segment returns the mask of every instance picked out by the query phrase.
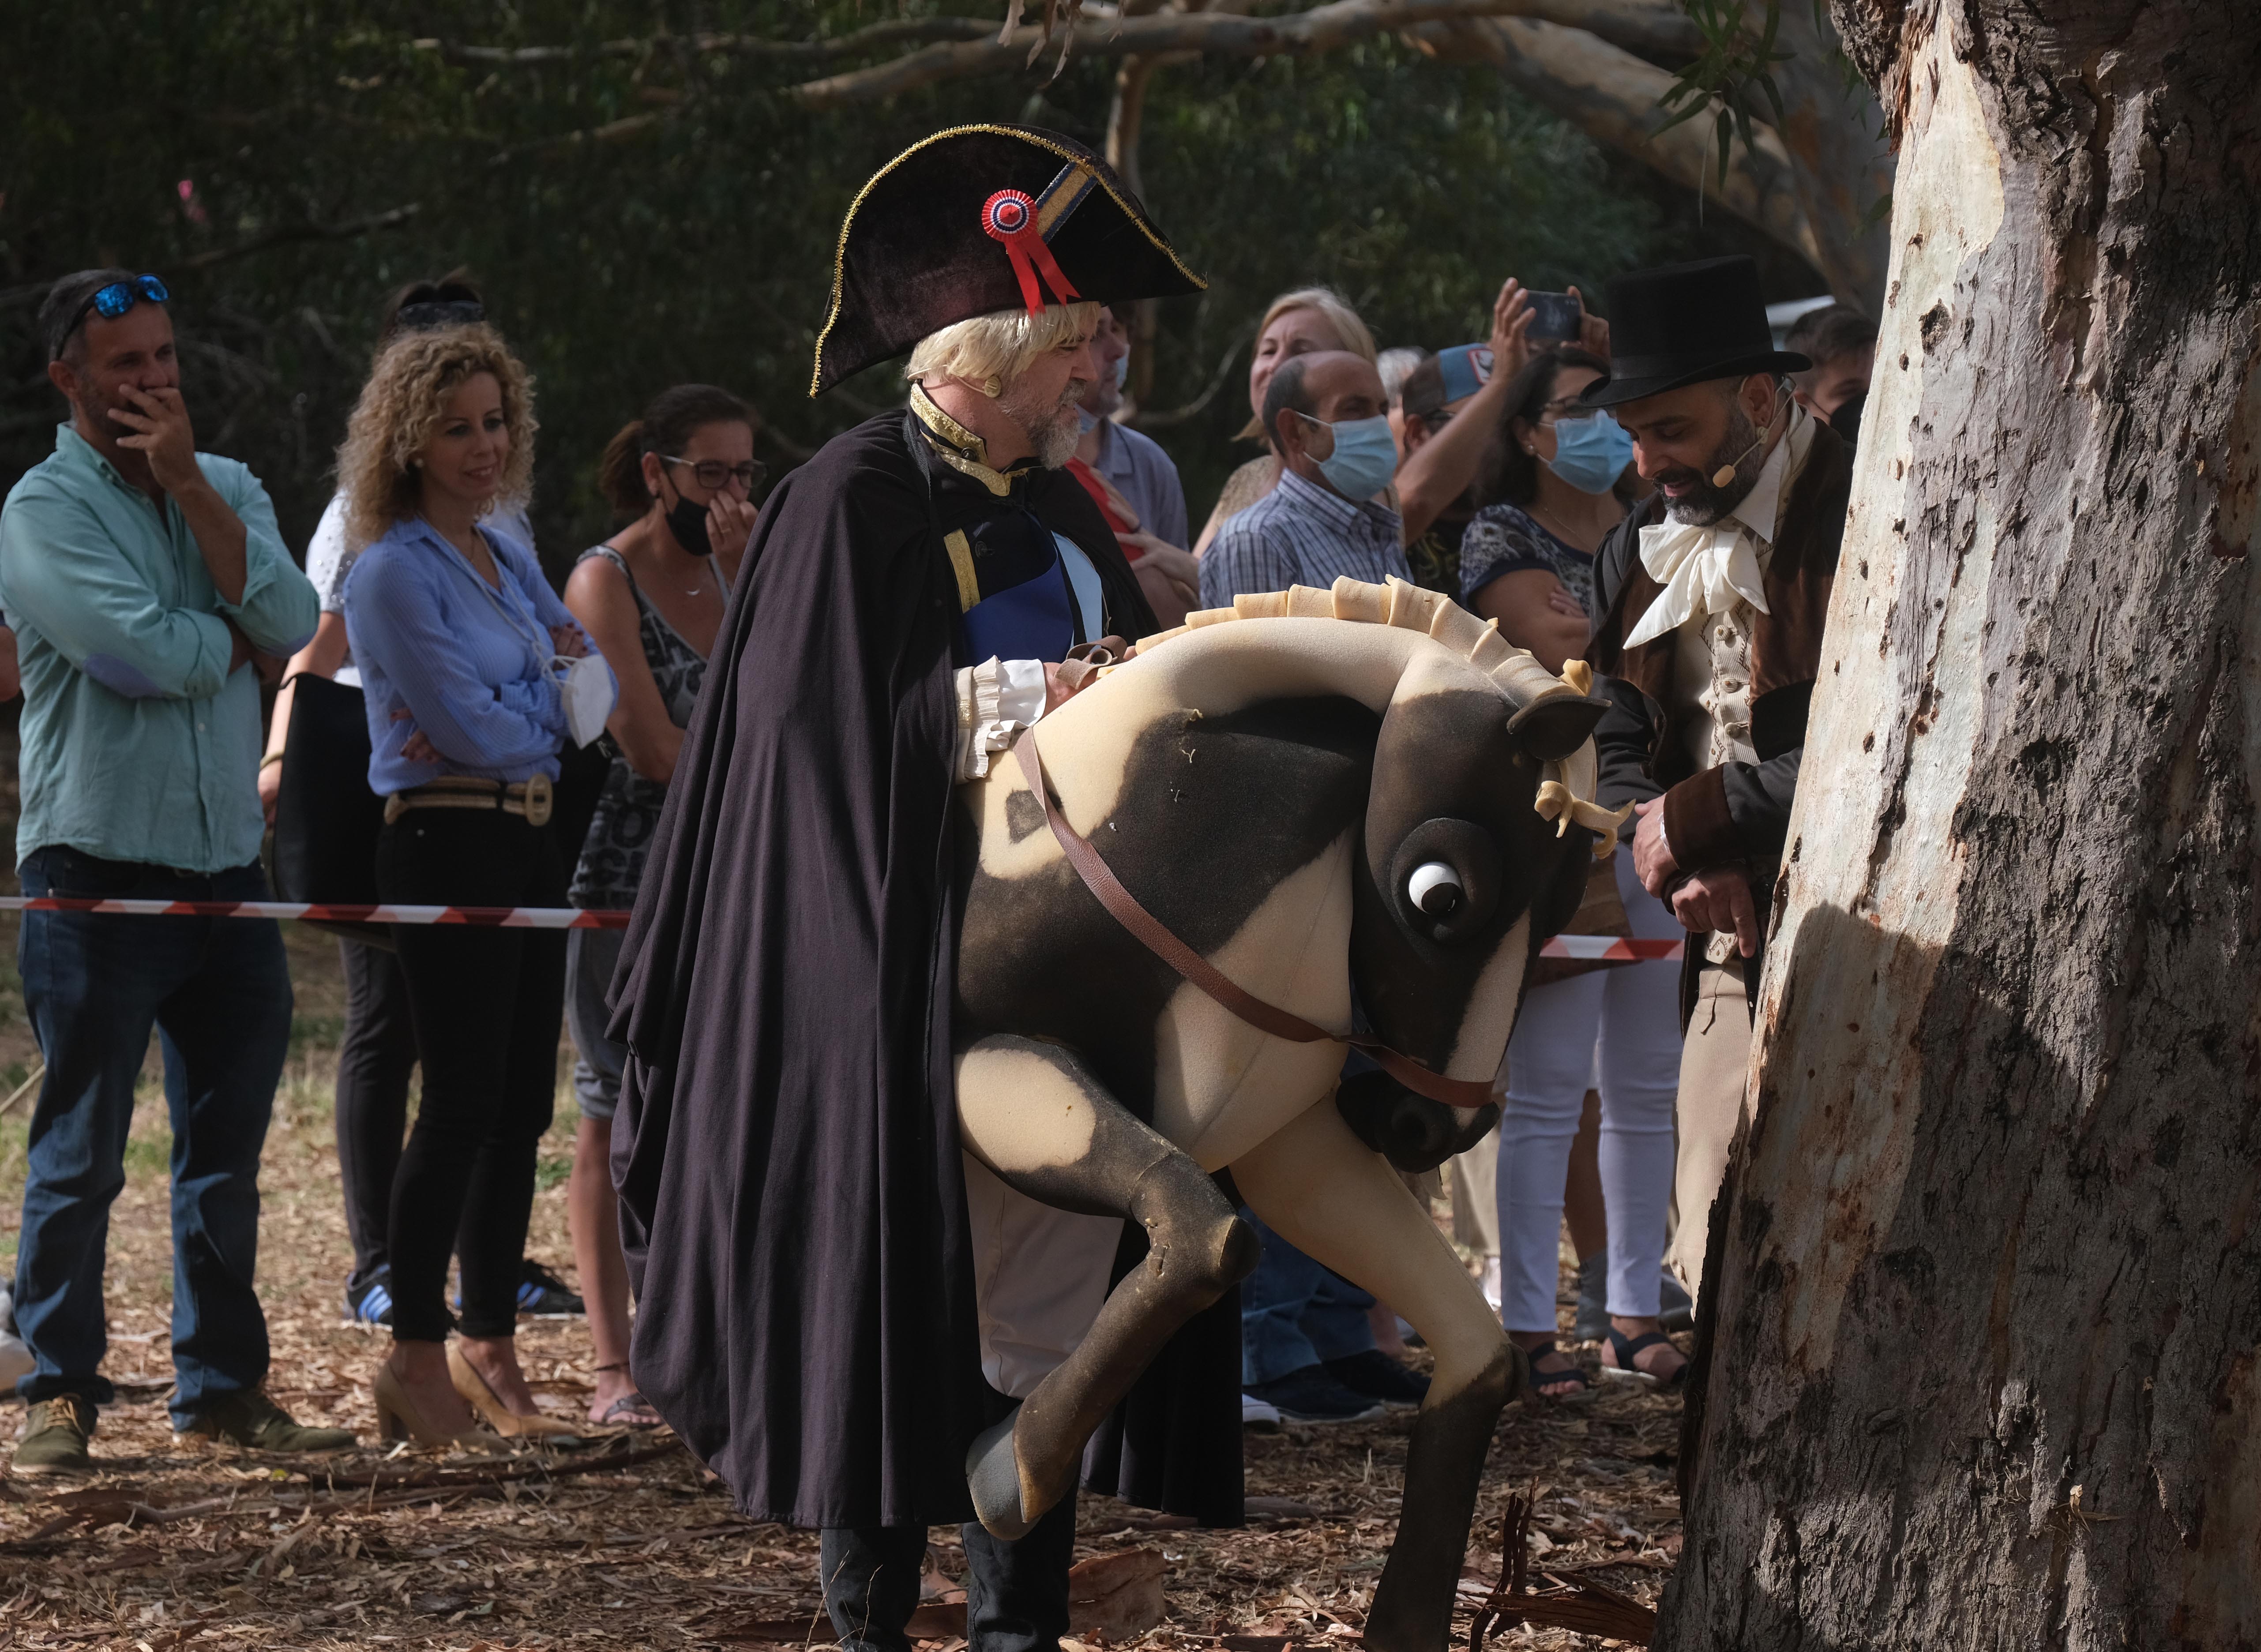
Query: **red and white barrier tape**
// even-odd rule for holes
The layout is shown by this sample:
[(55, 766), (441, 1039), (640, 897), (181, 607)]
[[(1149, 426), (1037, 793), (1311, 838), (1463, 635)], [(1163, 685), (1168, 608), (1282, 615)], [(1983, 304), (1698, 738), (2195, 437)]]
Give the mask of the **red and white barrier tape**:
[[(133, 916), (185, 916), (541, 929), (626, 929), (631, 916), (629, 910), (560, 908), (499, 908), (252, 901), (240, 902), (16, 896), (0, 898), (0, 911), (68, 911)], [(1546, 941), (1540, 957), (1589, 961), (1680, 960), (1683, 950), (1682, 942), (1604, 936), (1565, 936)]]
[(265, 901), (209, 901), (18, 896), (0, 898), (0, 911), (68, 911), (104, 914), (290, 919), (426, 925), (459, 925), (542, 929), (626, 929), (631, 916), (629, 910), (541, 908), (490, 908), (417, 905), (362, 905)]
[(1635, 939), (1616, 936), (1560, 936), (1544, 943), (1539, 954), (1543, 958), (1616, 961), (1680, 960), (1683, 955), (1683, 944), (1677, 940)]

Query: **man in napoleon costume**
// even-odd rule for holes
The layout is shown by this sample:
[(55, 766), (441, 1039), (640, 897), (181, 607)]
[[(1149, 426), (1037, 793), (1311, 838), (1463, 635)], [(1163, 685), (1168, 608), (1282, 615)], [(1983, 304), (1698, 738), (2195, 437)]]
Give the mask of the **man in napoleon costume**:
[[(1001, 1248), (969, 1208), (952, 1076), (954, 784), (979, 772), (1092, 669), (1072, 651), (1157, 628), (1114, 533), (1064, 464), (1075, 448), (1099, 304), (1196, 292), (1202, 285), (1101, 159), (1055, 133), (1002, 125), (953, 128), (912, 147), (877, 174), (849, 209), (811, 391), (909, 350), (910, 405), (849, 430), (781, 481), (761, 513), (661, 822), (616, 983), (614, 1034), (629, 1046), (613, 1160), (639, 1309), (632, 1360), (640, 1387), (751, 1517), (822, 1528), (825, 1598), (843, 1644), (901, 1652), (930, 1525), (969, 1520), (968, 1446), (1066, 1353), (1042, 1325), (1014, 1341), (1009, 1304), (976, 1298), (975, 1257)], [(1013, 1543), (967, 1524), (969, 1638), (981, 1652), (1034, 1652), (1066, 1631), (1073, 1495)], [(1122, 1225), (1105, 1228), (1102, 1274)]]
[[(1729, 257), (1633, 274), (1610, 283), (1611, 372), (1581, 396), (1583, 406), (1610, 409), (1634, 438), (1636, 466), (1658, 492), (1604, 539), (1595, 565), (1600, 621), (1588, 652), (1611, 707), (1595, 732), (1603, 804), (1637, 804), (1634, 870), (1691, 931), (1683, 982), (1686, 1028), (1677, 1105), (1676, 1231), (1669, 1261), (1692, 1292), (1700, 1284), (1710, 1216), (1743, 1105), (1745, 1072), (1768, 914), (1781, 864), (1849, 493), (1851, 448), (1793, 400), (1785, 376), (1811, 365), (1804, 356), (1775, 350), (1754, 262)], [(1648, 1361), (1678, 1362), (1661, 1348)]]

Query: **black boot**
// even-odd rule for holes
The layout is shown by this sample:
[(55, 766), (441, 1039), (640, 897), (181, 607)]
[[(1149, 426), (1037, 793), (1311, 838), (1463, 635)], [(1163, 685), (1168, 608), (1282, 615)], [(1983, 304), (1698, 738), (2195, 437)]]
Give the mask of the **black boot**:
[[(917, 1605), (928, 1535), (923, 1526), (825, 1528), (821, 1533), (820, 1561), (826, 1606), (843, 1652), (911, 1652), (905, 1627)], [(1061, 1595), (1064, 1627), (1066, 1593), (1064, 1568)]]
[(1010, 1543), (994, 1537), (976, 1523), (965, 1526), (961, 1532), (968, 1564), (967, 1598), (969, 1652), (1058, 1652), (1059, 1639), (1068, 1632), (1068, 1578), (1075, 1531), (1075, 1493), (1072, 1490), (1022, 1538)]

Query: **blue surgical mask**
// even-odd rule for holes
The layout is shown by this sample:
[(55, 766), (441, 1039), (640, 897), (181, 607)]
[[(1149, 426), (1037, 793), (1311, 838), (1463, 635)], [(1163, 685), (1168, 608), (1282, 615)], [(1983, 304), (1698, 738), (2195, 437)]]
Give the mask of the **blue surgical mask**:
[(1377, 417), (1331, 423), (1335, 444), (1331, 456), (1317, 463), (1328, 485), (1346, 499), (1363, 502), (1382, 491), (1392, 479), (1398, 460), (1396, 447), (1386, 417)]
[(1598, 412), (1576, 419), (1558, 419), (1553, 427), (1558, 451), (1547, 466), (1571, 486), (1591, 495), (1609, 492), (1633, 456), (1633, 440), (1609, 413)]
[(1116, 361), (1114, 370), (1116, 386), (1119, 392), (1126, 387), (1130, 369), (1129, 357), (1127, 354)]

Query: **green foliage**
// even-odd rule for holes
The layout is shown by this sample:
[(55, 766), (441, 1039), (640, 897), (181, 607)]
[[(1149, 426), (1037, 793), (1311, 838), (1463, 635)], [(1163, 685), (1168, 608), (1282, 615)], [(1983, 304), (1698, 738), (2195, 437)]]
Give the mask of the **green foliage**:
[(1791, 54), (1776, 49), (1780, 21), (1780, 0), (1763, 0), (1762, 16), (1755, 32), (1748, 22), (1748, 0), (1681, 0), (1682, 10), (1696, 25), (1704, 42), (1700, 56), (1681, 70), (1660, 102), (1669, 116), (1658, 129), (1663, 131), (1710, 111), (1713, 119), (1719, 182), (1724, 186), (1730, 169), (1733, 140), (1739, 136), (1748, 149), (1755, 147), (1753, 119), (1768, 119), (1779, 127), (1786, 121), (1783, 100), (1771, 74), (1774, 64), (1788, 61)]
[[(14, 11), (0, 92), (0, 484), (45, 454), (57, 408), (31, 324), (39, 293), (57, 274), (100, 262), (158, 269), (174, 287), (201, 445), (246, 458), (270, 485), (294, 545), (304, 541), (328, 492), (331, 456), (365, 367), (380, 298), (402, 281), (466, 264), (539, 381), (538, 530), (554, 565), (607, 525), (592, 473), (604, 439), (670, 382), (711, 379), (749, 395), (768, 420), (764, 456), (781, 467), (901, 393), (892, 370), (877, 369), (812, 404), (805, 392), (841, 214), (864, 179), (909, 141), (958, 119), (1023, 118), (1101, 141), (1115, 66), (1073, 60), (1065, 73), (959, 82), (813, 117), (779, 94), (796, 81), (875, 61), (870, 54), (822, 64), (693, 49), (678, 34), (694, 27), (805, 41), (937, 8), (879, 11), (841, 0), (97, 0)], [(1501, 277), (1595, 290), (1612, 269), (1675, 253), (1652, 198), (1621, 183), (1589, 142), (1476, 68), (1444, 68), (1389, 39), (1319, 59), (1200, 62), (1162, 70), (1149, 100), (1143, 162), (1155, 212), (1212, 289), (1162, 306), (1152, 407), (1176, 409), (1201, 396), (1274, 291), (1316, 279), (1342, 286), (1387, 342), (1441, 345), (1476, 337)], [(1244, 352), (1203, 411), (1156, 432), (1181, 462), (1198, 519), (1239, 450)], [(434, 48), (434, 45), (578, 47), (569, 61), (500, 67)], [(678, 32), (631, 55), (599, 49), (664, 25)], [(994, 17), (997, 7), (951, 0), (938, 10)]]

